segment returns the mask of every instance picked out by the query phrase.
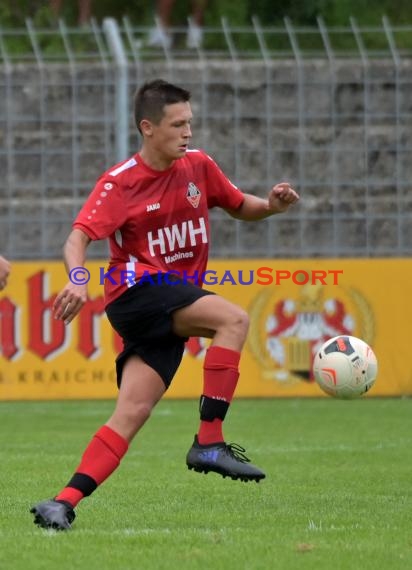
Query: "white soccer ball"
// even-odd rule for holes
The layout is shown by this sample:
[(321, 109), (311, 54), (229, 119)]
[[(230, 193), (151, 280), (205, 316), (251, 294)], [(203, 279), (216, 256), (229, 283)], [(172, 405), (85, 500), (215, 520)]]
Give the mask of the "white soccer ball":
[(323, 391), (332, 396), (343, 399), (351, 399), (358, 398), (371, 389), (376, 379), (378, 368), (376, 356), (369, 345), (361, 339), (346, 335), (341, 335), (327, 340), (314, 357), (313, 368), (315, 379)]

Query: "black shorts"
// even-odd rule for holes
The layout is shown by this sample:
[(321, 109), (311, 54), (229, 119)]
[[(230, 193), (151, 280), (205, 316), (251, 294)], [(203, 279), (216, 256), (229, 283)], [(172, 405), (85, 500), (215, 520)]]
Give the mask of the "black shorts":
[(120, 386), (123, 368), (127, 360), (131, 355), (136, 354), (159, 374), (167, 389), (170, 384), (182, 360), (186, 339), (175, 334), (172, 329), (172, 313), (176, 310), (194, 303), (197, 299), (213, 293), (173, 276), (168, 275), (168, 280), (174, 284), (164, 283), (161, 277), (153, 276), (154, 284), (146, 282), (134, 285), (106, 307), (106, 312), (111, 325), (123, 339), (124, 349), (116, 359), (117, 385)]

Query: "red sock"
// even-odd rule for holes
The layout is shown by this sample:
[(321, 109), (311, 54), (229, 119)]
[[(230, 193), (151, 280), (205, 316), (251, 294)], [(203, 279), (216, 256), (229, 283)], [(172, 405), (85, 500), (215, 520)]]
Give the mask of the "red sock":
[[(204, 378), (203, 395), (210, 398), (224, 401), (230, 404), (238, 381), (239, 375), (238, 369), (240, 358), (240, 353), (233, 350), (217, 346), (211, 346), (207, 351), (204, 363)], [(222, 429), (222, 420), (216, 417), (213, 421), (207, 421), (201, 420), (198, 435), (198, 442), (203, 445), (220, 441), (224, 441)]]
[(91, 494), (118, 466), (120, 461), (127, 451), (128, 447), (128, 442), (116, 432), (104, 424), (94, 436), (83, 454), (81, 462), (72, 478), (65, 488), (56, 496), (56, 500), (62, 500), (66, 501), (75, 507), (82, 498)]

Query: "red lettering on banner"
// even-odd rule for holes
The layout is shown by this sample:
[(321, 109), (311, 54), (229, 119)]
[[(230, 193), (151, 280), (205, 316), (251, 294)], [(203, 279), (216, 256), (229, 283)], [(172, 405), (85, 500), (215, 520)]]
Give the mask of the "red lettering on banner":
[[(29, 349), (42, 360), (51, 360), (57, 356), (69, 347), (71, 327), (78, 326), (78, 333), (76, 349), (85, 359), (92, 359), (97, 357), (102, 347), (100, 332), (103, 325), (102, 318), (104, 314), (104, 300), (102, 295), (92, 299), (88, 298), (74, 322), (69, 326), (65, 325), (63, 320), (55, 320), (52, 309), (57, 293), (50, 294), (49, 285), (49, 274), (45, 271), (41, 270), (26, 279), (28, 306), (21, 320), (21, 308), (6, 297), (0, 298), (0, 357), (10, 360), (22, 355), (25, 349)], [(123, 349), (123, 342), (119, 335), (113, 329), (113, 347), (116, 353), (120, 353)], [(20, 330), (22, 326), (27, 327), (27, 346), (22, 346), (20, 336)]]
[(0, 347), (2, 355), (9, 360), (13, 359), (18, 352), (17, 339), (17, 332), (18, 326), (17, 319), (18, 309), (16, 305), (10, 301), (7, 297), (0, 300)]
[(78, 343), (77, 348), (79, 352), (89, 359), (97, 356), (101, 346), (100, 340), (101, 320), (101, 316), (104, 312), (104, 301), (102, 295), (93, 299), (88, 299), (83, 306), (77, 318), (79, 325)]
[(113, 329), (113, 343), (114, 349), (116, 353), (119, 353), (123, 351), (124, 347), (122, 339), (119, 334), (115, 331)]
[(44, 271), (40, 271), (27, 280), (28, 286), (28, 348), (41, 358), (46, 360), (65, 347), (66, 339), (66, 328), (63, 321), (54, 319), (52, 312), (52, 308), (56, 295), (56, 293), (47, 298), (48, 290), (48, 276)]
[(206, 343), (205, 339), (197, 337), (190, 337), (185, 344), (185, 349), (187, 353), (196, 358), (200, 358), (204, 356), (204, 353), (206, 349)]

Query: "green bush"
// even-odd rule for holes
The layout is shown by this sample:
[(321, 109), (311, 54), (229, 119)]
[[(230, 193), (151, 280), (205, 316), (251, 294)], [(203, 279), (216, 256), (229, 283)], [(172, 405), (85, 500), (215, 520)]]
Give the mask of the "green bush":
[[(282, 0), (208, 0), (205, 17), (205, 26), (221, 28), (222, 15), (226, 18), (231, 26), (251, 26), (253, 16), (257, 16), (263, 27), (273, 26), (285, 28), (285, 17), (289, 18), (294, 26), (317, 26), (317, 19), (320, 15), (330, 28), (338, 26), (349, 28), (352, 16), (360, 26), (379, 26), (378, 33), (364, 33), (363, 38), (367, 49), (374, 50), (389, 49), (382, 25), (382, 16), (386, 15), (392, 25), (412, 24), (412, 2), (408, 0), (376, 0), (372, 2), (368, 0), (291, 0), (287, 3)], [(1, 0), (0, 5), (0, 28), (24, 28), (26, 19), (31, 17), (36, 28), (55, 28), (57, 24), (55, 20), (48, 0)], [(155, 1), (137, 0), (130, 2), (123, 0), (93, 0), (93, 16), (100, 24), (106, 16), (113, 17), (120, 21), (126, 15), (134, 26), (147, 26), (152, 24), (155, 13)], [(251, 53), (258, 53), (260, 49), (254, 34), (234, 34), (233, 38), (236, 50)], [(265, 38), (269, 50), (290, 52), (290, 43), (286, 33), (282, 34), (269, 32)], [(177, 0), (173, 15), (173, 26), (186, 26), (187, 17), (191, 10), (191, 0)], [(331, 35), (332, 47), (338, 50), (358, 50), (352, 34), (336, 33)], [(314, 50), (323, 50), (320, 34), (307, 33), (299, 36), (299, 47), (308, 53)], [(77, 0), (63, 0), (61, 16), (68, 26), (77, 26)], [(26, 49), (27, 37), (14, 35), (7, 38), (6, 52), (11, 53), (25, 53)], [(220, 31), (215, 34), (208, 34), (205, 40), (205, 49), (219, 50), (227, 48), (224, 35)], [(45, 35), (41, 42), (41, 48), (49, 53), (60, 52), (56, 45), (57, 38)], [(404, 31), (396, 34), (398, 48), (412, 50), (410, 33)], [(79, 50), (85, 49), (83, 36), (79, 41)]]
[[(215, 0), (209, 0), (206, 10), (206, 25), (210, 26), (219, 25), (221, 17), (225, 16), (232, 25), (249, 25), (253, 15), (257, 15), (263, 25), (275, 25), (283, 23), (285, 16), (289, 17), (295, 24), (315, 25), (317, 16), (322, 16), (328, 25), (348, 25), (351, 15), (362, 25), (380, 24), (383, 14), (387, 15), (393, 24), (401, 24), (412, 23), (412, 2), (408, 0), (376, 0), (372, 2), (368, 0), (291, 0), (287, 3), (282, 0)], [(42, 24), (53, 23), (52, 13), (47, 0), (3, 0), (0, 4), (0, 23), (2, 27), (14, 27), (24, 25), (25, 18), (32, 18)], [(136, 0), (129, 2), (122, 0), (94, 0), (93, 14), (100, 22), (106, 15), (120, 19), (127, 15), (135, 25), (146, 25), (153, 20), (155, 2), (147, 2), (147, 0)], [(177, 0), (172, 22), (176, 25), (184, 24), (190, 11), (191, 0)], [(77, 2), (65, 0), (62, 4), (61, 16), (68, 24), (75, 25), (77, 20)]]

